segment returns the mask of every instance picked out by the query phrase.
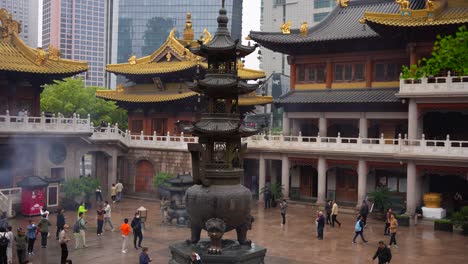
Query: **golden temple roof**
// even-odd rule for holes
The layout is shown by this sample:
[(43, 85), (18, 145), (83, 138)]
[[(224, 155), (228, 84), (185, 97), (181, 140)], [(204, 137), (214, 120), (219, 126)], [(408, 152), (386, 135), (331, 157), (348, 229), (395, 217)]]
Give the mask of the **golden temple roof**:
[(51, 46), (47, 52), (40, 48), (34, 49), (27, 46), (18, 35), (21, 31), (21, 27), (20, 23), (12, 19), (12, 15), (7, 12), (7, 10), (2, 8), (0, 11), (0, 71), (7, 71), (31, 73), (44, 74), (57, 74), (71, 76), (86, 71), (88, 67), (86, 62), (82, 62), (63, 59), (60, 58), (60, 51)]
[(390, 26), (405, 27), (434, 26), (438, 25), (461, 24), (468, 23), (468, 1), (464, 0), (426, 0), (426, 4), (424, 9), (412, 10), (408, 8), (400, 8), (399, 13), (387, 13), (365, 12), (360, 21), (362, 23), (370, 22), (372, 23)]
[[(96, 96), (100, 98), (110, 100), (123, 102), (138, 103), (151, 103), (168, 102), (175, 101), (195, 96), (198, 94), (194, 92), (188, 92), (176, 93), (178, 92), (166, 93), (162, 92), (158, 93), (155, 92), (151, 93), (136, 93), (128, 92), (124, 89), (119, 88), (116, 90), (96, 90)], [(272, 103), (273, 100), (271, 96), (261, 96), (250, 94), (239, 97), (239, 105), (242, 106), (265, 105), (266, 104)]]
[[(175, 36), (175, 29), (173, 29), (164, 43), (154, 52), (150, 55), (140, 58), (133, 56), (129, 58), (128, 63), (112, 64), (106, 65), (106, 71), (123, 75), (142, 75), (159, 74), (172, 73), (186, 70), (197, 67), (198, 64), (204, 69), (208, 68), (207, 62), (203, 62), (203, 58), (195, 55), (185, 46), (189, 45), (192, 47), (199, 45), (197, 41), (178, 39)], [(263, 71), (244, 68), (242, 63), (239, 63), (238, 72), (239, 77), (244, 80), (252, 80), (266, 77)], [(205, 29), (202, 40), (205, 43), (211, 41), (211, 34)]]

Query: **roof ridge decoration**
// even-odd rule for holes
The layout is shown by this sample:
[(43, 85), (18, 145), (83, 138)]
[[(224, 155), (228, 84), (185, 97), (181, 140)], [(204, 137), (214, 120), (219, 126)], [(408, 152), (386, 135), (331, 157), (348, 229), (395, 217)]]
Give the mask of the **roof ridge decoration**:
[(0, 39), (5, 39), (9, 40), (10, 39), (12, 35), (21, 33), (22, 28), (21, 27), (21, 23), (15, 20), (13, 20), (13, 18), (12, 14), (7, 11), (6, 9), (2, 8), (0, 10), (0, 23), (1, 21), (0, 28)]
[(448, 0), (425, 0), (425, 6), (423, 9), (413, 10), (410, 7), (411, 2), (407, 0), (395, 0), (395, 3), (400, 4), (400, 9), (398, 13), (387, 13), (365, 12), (363, 17), (358, 21), (361, 23), (365, 23), (369, 22), (379, 24), (398, 26), (425, 26), (441, 24), (449, 24), (468, 23), (468, 17), (465, 13), (461, 13), (457, 16), (449, 15), (445, 16), (444, 13), (448, 8)]
[(282, 34), (290, 34), (291, 32), (290, 33), (291, 27), (291, 22), (289, 19), (288, 21), (284, 23), (280, 26), (280, 31), (281, 29)]
[(348, 6), (349, 2), (349, 0), (336, 0), (337, 6), (338, 4), (343, 8), (344, 8)]
[(306, 37), (308, 34), (308, 24), (307, 22), (303, 22), (300, 27), (300, 33), (301, 35)]

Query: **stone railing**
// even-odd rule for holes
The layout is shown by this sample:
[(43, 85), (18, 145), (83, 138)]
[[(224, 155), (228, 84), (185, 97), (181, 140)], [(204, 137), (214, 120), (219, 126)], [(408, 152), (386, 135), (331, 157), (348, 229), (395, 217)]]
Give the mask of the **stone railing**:
[(118, 141), (124, 144), (129, 147), (140, 148), (156, 148), (178, 150), (187, 150), (187, 143), (194, 143), (198, 142), (198, 137), (186, 136), (182, 133), (179, 135), (170, 135), (169, 131), (166, 135), (157, 135), (155, 131), (152, 135), (144, 135), (142, 131), (140, 134), (133, 134), (129, 131), (123, 131), (118, 128), (118, 124), (112, 127), (96, 128), (90, 139), (96, 142), (103, 141)]
[(400, 79), (400, 89), (397, 95), (400, 96), (410, 97), (415, 96), (427, 96), (431, 97), (447, 95), (447, 96), (454, 95), (468, 95), (468, 76), (451, 76), (450, 72), (448, 72), (448, 75), (443, 77), (423, 77), (420, 79)]
[(50, 117), (46, 117), (44, 113), (39, 117), (25, 116), (27, 115), (19, 116), (10, 116), (7, 110), (6, 115), (0, 115), (0, 132), (4, 132), (21, 134), (30, 133), (42, 133), (46, 132), (51, 133), (78, 133), (82, 132), (92, 133), (93, 131), (89, 114), (86, 119), (80, 118), (79, 114), (75, 114), (70, 118), (63, 117), (60, 113), (56, 116), (55, 114)]
[(448, 157), (459, 158), (468, 160), (468, 141), (451, 141), (448, 135), (446, 140), (426, 140), (423, 135), (421, 140), (410, 140), (399, 137), (398, 139), (387, 139), (382, 136), (381, 138), (356, 138), (334, 137), (319, 137), (292, 136), (257, 135), (243, 140), (248, 143), (248, 150), (259, 151), (291, 152), (306, 153), (340, 154), (347, 155), (372, 155), (408, 157), (413, 156), (428, 157)]

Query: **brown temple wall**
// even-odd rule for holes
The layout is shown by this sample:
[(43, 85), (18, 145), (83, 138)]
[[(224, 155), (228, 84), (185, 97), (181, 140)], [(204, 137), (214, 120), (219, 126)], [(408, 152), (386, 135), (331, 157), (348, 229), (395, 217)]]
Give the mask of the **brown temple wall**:
[[(128, 118), (128, 122), (129, 130), (132, 131), (132, 134), (140, 134), (142, 131), (136, 131), (134, 127), (132, 127), (132, 122), (135, 120), (143, 120), (143, 131), (145, 135), (152, 135), (155, 129), (152, 125), (152, 119), (167, 119), (165, 130), (167, 134), (168, 130), (171, 135), (180, 133), (176, 126), (176, 123), (178, 120), (183, 121), (195, 121), (195, 113), (179, 112), (181, 113), (153, 113), (145, 115), (142, 113), (129, 113)], [(158, 131), (157, 135), (162, 135)]]
[(40, 94), (39, 89), (32, 86), (28, 84), (9, 84), (7, 80), (4, 75), (0, 75), (0, 104), (2, 104), (0, 107), (0, 114), (5, 114), (6, 109), (10, 111), (10, 115), (17, 115), (21, 109), (20, 102), (27, 102), (29, 106), (25, 108), (29, 108), (28, 115), (33, 116), (40, 116)]

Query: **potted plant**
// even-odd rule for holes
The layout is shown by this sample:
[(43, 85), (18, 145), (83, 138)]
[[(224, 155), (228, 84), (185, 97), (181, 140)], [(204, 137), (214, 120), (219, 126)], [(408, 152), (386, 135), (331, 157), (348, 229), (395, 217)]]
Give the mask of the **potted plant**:
[(170, 194), (168, 190), (165, 188), (169, 186), (170, 185), (166, 181), (174, 177), (174, 175), (170, 173), (164, 172), (160, 172), (156, 174), (153, 179), (153, 184), (157, 189), (160, 200), (163, 197), (169, 198), (170, 196)]
[(398, 221), (398, 225), (401, 226), (409, 226), (410, 222), (410, 217), (408, 215), (404, 214), (399, 214), (401, 215), (397, 215), (396, 217)]
[(372, 202), (373, 202), (373, 213), (374, 217), (380, 220), (384, 219), (386, 210), (391, 206), (391, 196), (389, 188), (385, 187), (382, 187), (378, 188), (374, 191), (369, 193), (369, 197)]
[(283, 194), (284, 186), (279, 183), (278, 183), (271, 185), (272, 201), (272, 207), (276, 207), (277, 205), (277, 201), (283, 198), (284, 196)]
[(463, 206), (460, 211), (454, 213), (452, 217), (452, 221), (454, 226), (457, 227), (461, 227), (464, 235), (468, 235), (468, 206)]
[(99, 185), (99, 181), (97, 179), (89, 177), (82, 177), (80, 178), (76, 178), (70, 179), (64, 182), (62, 186), (62, 190), (64, 194), (63, 207), (67, 209), (74, 210), (77, 208), (80, 203), (85, 202), (89, 208), (90, 200), (96, 189)]
[(453, 232), (453, 224), (451, 220), (447, 219), (438, 219), (434, 221), (434, 230), (438, 230), (443, 231)]

